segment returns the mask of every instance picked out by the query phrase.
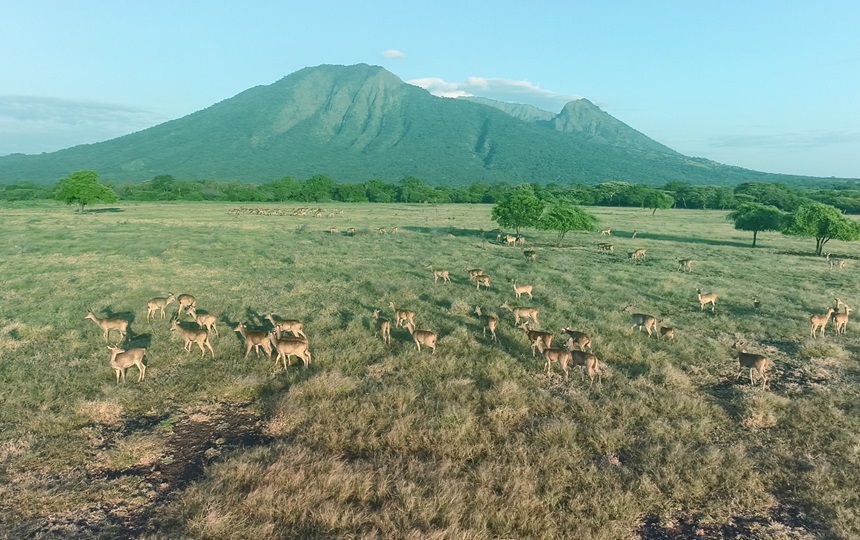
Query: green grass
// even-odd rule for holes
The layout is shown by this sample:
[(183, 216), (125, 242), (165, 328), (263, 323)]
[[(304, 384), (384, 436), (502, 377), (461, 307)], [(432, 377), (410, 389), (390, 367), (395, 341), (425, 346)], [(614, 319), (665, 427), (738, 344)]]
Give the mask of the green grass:
[[(1, 208), (0, 266), (0, 536), (113, 537), (125, 533), (173, 538), (278, 537), (658, 538), (697, 533), (708, 538), (854, 538), (860, 535), (860, 416), (855, 322), (844, 336), (809, 337), (809, 314), (824, 312), (837, 296), (853, 307), (859, 284), (856, 263), (836, 272), (810, 254), (815, 242), (765, 233), (754, 251), (747, 234), (732, 229), (723, 212), (591, 208), (613, 233), (614, 255), (595, 251), (598, 234), (571, 234), (559, 249), (552, 234), (526, 232), (539, 260), (526, 262), (521, 249), (496, 245), (488, 206), (337, 205), (332, 217), (234, 215), (230, 204), (120, 205), (121, 211), (80, 214), (63, 207)], [(541, 329), (575, 328), (589, 333), (603, 365), (603, 382), (590, 387), (574, 368), (566, 384), (557, 365), (549, 377), (509, 312), (498, 307), (505, 301), (540, 308)], [(315, 360), (308, 369), (278, 370), (273, 359), (244, 358), (244, 345), (233, 330), (239, 322), (264, 329), (266, 313), (304, 320)], [(218, 315), (221, 337), (212, 337), (216, 359), (186, 352), (166, 320), (146, 322), (146, 300), (172, 292), (195, 294), (201, 310)], [(116, 386), (100, 328), (83, 317), (89, 311), (131, 319), (132, 345), (149, 347), (145, 382), (130, 368), (127, 383)], [(417, 311), (418, 327), (439, 333), (438, 353), (417, 352), (407, 331), (395, 328), (391, 347), (374, 336), (373, 309), (393, 318), (388, 302)], [(731, 345), (739, 338), (774, 360), (770, 392), (736, 379), (737, 363)], [(631, 330), (627, 303), (677, 328), (676, 341), (659, 340)], [(227, 412), (240, 410), (259, 419), (257, 438), (231, 444), (237, 434)], [(483, 338), (475, 305), (500, 316), (498, 344)], [(493, 280), (490, 291), (474, 289), (465, 269), (482, 267)], [(720, 293), (715, 314), (699, 309), (695, 288)], [(535, 284), (535, 300), (514, 300), (511, 281)], [(858, 259), (860, 245), (833, 243), (837, 256)], [(451, 271), (452, 283), (434, 285), (430, 266)], [(627, 261), (625, 250), (648, 248), (644, 264)], [(697, 260), (691, 274), (677, 272), (677, 256)], [(329, 227), (356, 227), (358, 235), (329, 234)], [(205, 427), (205, 445), (182, 446)], [(399, 234), (376, 235), (378, 227), (395, 227)], [(753, 295), (763, 302), (760, 315), (751, 308)]]

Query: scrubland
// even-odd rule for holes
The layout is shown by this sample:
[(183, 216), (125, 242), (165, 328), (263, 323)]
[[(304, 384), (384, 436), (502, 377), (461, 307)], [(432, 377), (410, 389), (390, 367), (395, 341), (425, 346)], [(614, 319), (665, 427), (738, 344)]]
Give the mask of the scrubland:
[[(288, 215), (297, 205), (274, 206), (283, 216), (231, 212), (238, 204), (126, 204), (82, 214), (60, 206), (0, 207), (0, 532), (4, 537), (285, 538), (742, 538), (858, 538), (860, 532), (860, 407), (858, 403), (858, 326), (849, 321), (846, 334), (811, 338), (809, 316), (825, 312), (838, 299), (857, 306), (860, 245), (832, 242), (829, 249), (849, 263), (839, 271), (812, 254), (815, 241), (764, 233), (752, 250), (750, 234), (734, 230), (723, 212), (589, 208), (613, 234), (570, 233), (558, 248), (553, 234), (526, 230), (527, 248), (538, 251), (535, 262), (525, 259), (522, 248), (499, 245), (488, 205), (327, 205), (322, 217)], [(589, 385), (574, 367), (566, 384), (557, 365), (549, 376), (510, 312), (499, 307), (503, 302), (540, 309), (540, 329), (556, 332), (566, 326), (589, 333), (603, 369), (602, 382)], [(308, 368), (296, 362), (286, 371), (271, 358), (247, 356), (236, 326), (268, 330), (267, 313), (303, 320), (314, 359)], [(215, 358), (185, 351), (168, 318), (146, 321), (147, 300), (170, 293), (195, 295), (200, 311), (217, 315), (220, 335), (211, 337)], [(101, 329), (83, 317), (88, 312), (130, 320), (127, 345), (148, 348), (144, 382), (131, 366), (126, 383), (116, 384)], [(375, 335), (374, 309), (394, 321), (389, 302), (416, 311), (417, 327), (438, 333), (437, 352), (417, 351), (406, 328), (393, 328), (391, 346)], [(739, 378), (734, 342), (772, 359), (769, 390), (751, 385), (746, 372)], [(676, 328), (676, 340), (660, 339), (632, 329), (627, 304)], [(499, 316), (497, 343), (484, 335), (474, 307)], [(700, 309), (696, 289), (719, 294), (714, 311)], [(512, 280), (534, 286), (534, 300), (515, 299)], [(477, 290), (466, 271), (483, 268), (492, 285)], [(435, 282), (430, 268), (450, 270), (451, 283)], [(627, 259), (628, 250), (648, 249), (640, 264)], [(677, 258), (696, 260), (691, 272), (679, 271)], [(615, 252), (597, 252), (596, 241), (614, 243)]]

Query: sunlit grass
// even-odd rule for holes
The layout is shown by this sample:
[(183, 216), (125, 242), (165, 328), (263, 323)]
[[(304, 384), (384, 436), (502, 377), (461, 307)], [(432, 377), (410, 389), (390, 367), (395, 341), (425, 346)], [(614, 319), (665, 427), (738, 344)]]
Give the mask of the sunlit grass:
[[(858, 268), (830, 272), (824, 260), (810, 256), (814, 242), (767, 233), (753, 251), (746, 233), (733, 230), (722, 212), (591, 208), (613, 232), (614, 254), (596, 252), (597, 234), (570, 234), (560, 249), (551, 233), (525, 233), (538, 261), (527, 262), (520, 249), (496, 245), (488, 206), (324, 205), (344, 212), (328, 217), (234, 215), (229, 204), (124, 205), (119, 212), (77, 214), (64, 207), (2, 208), (4, 231), (0, 238), (0, 479), (1, 527), (28, 536), (41, 522), (126, 496), (150, 505), (146, 487), (98, 474), (154, 466), (167, 460), (165, 441), (173, 423), (212, 403), (230, 402), (249, 407), (262, 416), (270, 442), (229, 455), (149, 518), (165, 537), (571, 537), (616, 539), (636, 536), (645, 516), (698, 522), (708, 535), (740, 516), (768, 516), (777, 507), (797, 508), (805, 520), (785, 525), (788, 537), (857, 537), (856, 486), (860, 480), (857, 338), (850, 322), (847, 335), (809, 339), (809, 314), (824, 312), (837, 297), (854, 306)], [(591, 387), (575, 368), (565, 384), (557, 366), (550, 377), (502, 302), (540, 308), (541, 328), (556, 332), (564, 325), (588, 332), (604, 365), (603, 382)], [(265, 329), (267, 312), (304, 321), (314, 359), (309, 369), (294, 365), (286, 372), (272, 360), (245, 355), (236, 324)], [(181, 337), (169, 331), (169, 319), (146, 322), (146, 300), (172, 292), (195, 294), (200, 310), (217, 315), (220, 337), (211, 337), (216, 358), (183, 351)], [(131, 320), (131, 345), (148, 347), (146, 381), (115, 384), (100, 328), (83, 318), (87, 311)], [(439, 333), (438, 353), (418, 352), (406, 329), (394, 328), (391, 347), (375, 336), (374, 308), (393, 319), (389, 303), (417, 311), (417, 326)], [(738, 338), (775, 361), (768, 392), (738, 374), (733, 344)], [(623, 308), (629, 304), (677, 329), (674, 342), (635, 331)], [(498, 344), (483, 336), (476, 306), (499, 316)], [(493, 281), (490, 290), (476, 290), (465, 270), (482, 267)], [(700, 310), (696, 289), (719, 293), (715, 313)], [(535, 285), (533, 300), (514, 300), (512, 280)], [(831, 248), (842, 257), (857, 258), (858, 246), (838, 243)], [(451, 271), (452, 283), (434, 283), (429, 266)], [(145, 430), (126, 427), (143, 417), (167, 419)], [(676, 257), (696, 259), (693, 273), (678, 272)], [(647, 247), (646, 261), (634, 265), (624, 253)], [(396, 227), (399, 234), (376, 234), (378, 227)], [(753, 295), (762, 301), (760, 314), (753, 309)]]

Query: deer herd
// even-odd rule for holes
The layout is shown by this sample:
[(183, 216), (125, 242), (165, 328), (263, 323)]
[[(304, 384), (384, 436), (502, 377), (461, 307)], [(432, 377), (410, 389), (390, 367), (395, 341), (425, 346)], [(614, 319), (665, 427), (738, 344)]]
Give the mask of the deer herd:
[[(568, 338), (563, 346), (553, 347), (554, 336), (552, 332), (539, 330), (539, 309), (525, 306), (513, 306), (506, 300), (498, 307), (512, 313), (514, 327), (522, 329), (531, 347), (533, 358), (539, 352), (545, 361), (546, 373), (552, 373), (552, 363), (558, 363), (568, 382), (570, 364), (580, 368), (582, 379), (587, 375), (592, 386), (595, 378), (601, 381), (601, 362), (592, 350), (592, 339), (587, 333), (564, 326), (559, 332)], [(308, 337), (300, 320), (278, 318), (270, 311), (264, 318), (270, 329), (251, 329), (242, 321), (234, 329), (245, 342), (245, 359), (254, 351), (258, 358), (262, 352), (268, 357), (275, 355), (275, 366), (281, 363), (286, 371), (292, 364), (292, 357), (300, 358), (306, 368), (311, 362)], [(205, 358), (207, 350), (214, 360), (215, 354), (210, 338), (213, 334), (220, 337), (217, 327), (218, 316), (198, 310), (196, 298), (189, 294), (175, 295), (169, 292), (167, 296), (151, 298), (146, 304), (146, 322), (153, 322), (166, 317), (166, 310), (173, 302), (177, 302), (177, 310), (170, 320), (169, 331), (177, 333), (184, 340), (184, 350), (190, 353), (195, 343)], [(395, 328), (406, 328), (418, 352), (424, 347), (436, 354), (438, 334), (430, 330), (416, 328), (416, 311), (398, 308), (391, 300), (392, 320), (383, 317), (379, 308), (372, 312), (376, 332), (387, 346), (391, 344), (392, 321)], [(147, 348), (122, 346), (107, 346), (110, 353), (109, 365), (114, 370), (117, 383), (126, 381), (126, 368), (136, 366), (139, 372), (138, 383), (145, 379)], [(737, 354), (739, 379), (748, 370), (751, 386), (760, 378), (763, 390), (768, 387), (767, 371), (774, 363), (766, 356), (745, 351), (744, 341), (737, 340), (732, 347)], [(844, 336), (852, 308), (837, 297), (835, 306), (829, 308), (823, 313), (810, 315), (811, 338), (823, 337), (827, 324), (833, 319), (834, 334)], [(670, 340), (675, 340), (676, 331), (652, 315), (636, 312), (631, 304), (621, 310), (629, 314), (633, 329)], [(83, 319), (91, 320), (102, 329), (104, 341), (109, 342), (111, 331), (119, 332), (119, 344), (128, 339), (129, 320), (112, 317), (98, 317), (90, 310)], [(476, 306), (474, 310), (486, 339), (488, 330), (493, 342), (498, 342), (499, 317)], [(491, 288), (490, 276), (482, 269), (467, 269), (468, 279), (478, 288)], [(710, 305), (711, 313), (716, 314), (717, 293), (706, 293), (699, 287), (696, 292), (701, 312)], [(535, 286), (511, 280), (516, 300), (527, 294), (532, 301)], [(429, 266), (435, 284), (442, 280), (443, 286), (451, 283), (450, 272)], [(525, 245), (525, 237), (499, 234), (497, 240), (508, 245)], [(677, 258), (679, 272), (692, 272), (694, 259)], [(640, 263), (646, 254), (645, 248), (626, 253), (629, 259)], [(597, 251), (614, 252), (614, 245), (599, 241)], [(833, 259), (826, 257), (831, 267), (844, 268), (844, 261)], [(527, 260), (532, 261), (538, 256), (535, 250), (524, 250)], [(758, 297), (753, 297), (753, 310), (758, 314), (762, 308)], [(194, 327), (182, 325), (182, 315), (189, 315)], [(611, 235), (611, 230), (603, 229), (600, 234)]]

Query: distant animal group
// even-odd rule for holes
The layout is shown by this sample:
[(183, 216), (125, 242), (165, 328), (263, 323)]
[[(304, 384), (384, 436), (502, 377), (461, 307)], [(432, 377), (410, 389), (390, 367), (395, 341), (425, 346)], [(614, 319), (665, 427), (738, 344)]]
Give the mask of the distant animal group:
[[(310, 344), (302, 322), (298, 320), (276, 318), (270, 311), (264, 318), (271, 326), (271, 330), (249, 330), (245, 323), (239, 323), (234, 330), (242, 336), (246, 345), (245, 358), (254, 349), (258, 357), (261, 349), (270, 357), (276, 353), (275, 365), (280, 361), (286, 370), (294, 357), (301, 358), (306, 368), (311, 362)], [(147, 302), (147, 322), (165, 318), (165, 310), (173, 301), (178, 303), (177, 313), (171, 319), (169, 329), (182, 337), (185, 351), (190, 352), (193, 344), (198, 345), (203, 358), (208, 350), (214, 360), (215, 354), (209, 337), (213, 334), (220, 337), (217, 326), (217, 316), (197, 309), (197, 299), (189, 294), (174, 295), (170, 293), (165, 297), (155, 297)], [(107, 346), (110, 353), (109, 364), (114, 371), (117, 383), (126, 381), (126, 368), (135, 366), (139, 369), (138, 383), (145, 378), (146, 367), (143, 361), (147, 354), (147, 348), (133, 347)], [(111, 330), (119, 333), (120, 343), (128, 338), (129, 321), (122, 318), (98, 317), (91, 310), (84, 318), (91, 320), (102, 329), (105, 341), (109, 343)], [(185, 327), (180, 321), (184, 314), (188, 315), (197, 327)]]

